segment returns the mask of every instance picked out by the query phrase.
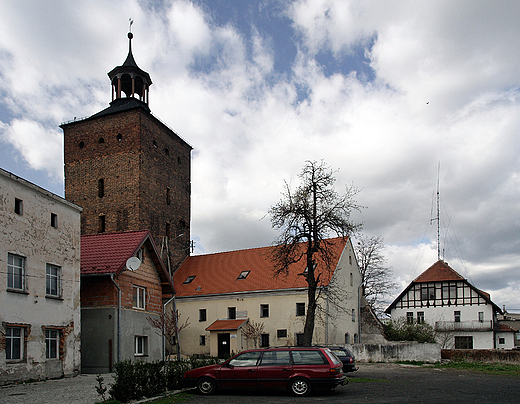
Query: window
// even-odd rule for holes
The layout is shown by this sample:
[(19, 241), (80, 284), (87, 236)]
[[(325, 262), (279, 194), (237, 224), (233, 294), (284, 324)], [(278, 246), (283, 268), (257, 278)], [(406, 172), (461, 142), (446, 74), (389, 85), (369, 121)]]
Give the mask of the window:
[(484, 320), (484, 312), (478, 312), (478, 321), (482, 323)]
[(246, 352), (239, 355), (230, 361), (229, 364), (230, 365), (234, 367), (239, 367), (256, 366), (261, 353), (260, 351), (254, 351), (252, 352)]
[(461, 312), (459, 311), (454, 311), (454, 321), (458, 323), (461, 322)]
[(46, 264), (46, 295), (50, 296), (57, 297), (61, 296), (61, 268), (58, 266), (50, 264)]
[(202, 322), (207, 321), (207, 316), (206, 309), (199, 309), (199, 322)]
[(351, 314), (352, 318), (352, 322), (355, 322), (356, 320), (356, 316), (355, 309), (352, 309)]
[(7, 288), (12, 289), (23, 291), (25, 290), (25, 257), (20, 256), (13, 254), (8, 253), (7, 282)]
[(305, 316), (305, 303), (296, 303), (296, 316)]
[(145, 309), (145, 305), (146, 289), (142, 287), (138, 286), (133, 286), (133, 307), (136, 308), (141, 309)]
[(98, 229), (98, 233), (104, 233), (106, 229), (105, 224), (105, 215), (100, 215), (99, 218)]
[(406, 315), (406, 320), (407, 324), (413, 324), (414, 315), (413, 312), (407, 312)]
[(194, 280), (196, 276), (188, 276), (184, 282), (182, 283), (185, 284), (189, 284)]
[(16, 214), (22, 215), (23, 213), (23, 202), (21, 199), (15, 198), (15, 202), (14, 211)]
[(290, 352), (286, 350), (282, 351), (268, 351), (264, 352), (260, 366), (286, 366), (291, 365), (291, 359)]
[(58, 226), (58, 218), (57, 214), (51, 213), (51, 227), (57, 228)]
[(46, 349), (46, 359), (57, 359), (59, 351), (59, 330), (55, 329), (45, 329)]
[(418, 312), (417, 315), (417, 323), (419, 324), (423, 324), (425, 322), (424, 313), (425, 312)]
[(250, 272), (249, 270), (245, 270), (247, 271), (242, 271), (238, 277), (237, 279), (246, 279)]
[(199, 338), (199, 345), (201, 346), (205, 346), (206, 344), (206, 336), (204, 335), (200, 335)]
[(104, 179), (102, 178), (98, 180), (98, 197), (100, 198), (104, 197), (105, 194)]
[(353, 286), (353, 273), (350, 273), (350, 286)]
[(228, 307), (228, 319), (236, 319), (236, 307)]
[(299, 351), (291, 351), (294, 365), (321, 365), (327, 363), (326, 359), (322, 356), (321, 352), (317, 350), (303, 350)]
[(432, 284), (428, 285), (423, 285), (421, 288), (421, 300), (434, 300), (435, 298), (435, 289), (434, 285), (430, 285)]
[(352, 265), (352, 256), (349, 255), (349, 265)]
[(170, 238), (170, 227), (171, 227), (169, 222), (166, 222), (165, 225), (165, 236), (168, 238)]
[(135, 336), (135, 356), (146, 356), (147, 354), (147, 336)]
[(359, 343), (359, 336), (358, 334), (354, 334), (354, 343)]
[(100, 144), (104, 143), (104, 139), (105, 138), (101, 137), (98, 139), (98, 143)]
[(443, 299), (448, 299), (452, 300), (457, 298), (457, 288), (456, 284), (451, 282), (452, 283), (447, 283), (443, 284), (442, 289), (442, 293)]
[(281, 329), (277, 330), (277, 338), (286, 338), (287, 336), (287, 329)]
[(269, 334), (261, 334), (260, 343), (260, 347), (269, 347)]
[(118, 142), (121, 142), (122, 140), (122, 134), (118, 133), (120, 134), (117, 134), (116, 138)]
[(499, 344), (503, 345), (504, 343), (505, 345), (505, 338), (499, 338)]
[(167, 187), (166, 190), (166, 204), (169, 205), (171, 204), (171, 188)]
[(261, 318), (265, 318), (269, 317), (269, 305), (267, 304), (261, 304), (260, 307), (260, 316)]
[(22, 327), (15, 327), (7, 326), (6, 329), (5, 339), (6, 347), (6, 360), (12, 361), (21, 360), (23, 359), (24, 351), (23, 353), (24, 343), (24, 331)]
[(455, 336), (455, 349), (473, 349), (473, 337), (469, 336)]
[(345, 344), (350, 344), (350, 337), (349, 333), (345, 333), (344, 338)]
[(143, 263), (145, 258), (144, 247), (141, 248), (140, 247), (136, 254), (136, 257)]

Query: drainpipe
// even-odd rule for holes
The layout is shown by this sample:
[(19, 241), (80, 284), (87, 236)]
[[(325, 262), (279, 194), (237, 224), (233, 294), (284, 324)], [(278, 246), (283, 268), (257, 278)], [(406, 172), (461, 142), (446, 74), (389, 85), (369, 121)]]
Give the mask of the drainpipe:
[[(165, 354), (166, 352), (165, 347), (166, 345), (165, 340), (165, 336), (163, 331), (162, 340), (162, 346), (163, 358), (163, 362), (167, 361), (166, 360)], [(166, 318), (166, 306), (176, 298), (173, 295), (167, 302), (163, 304), (163, 317)], [(178, 335), (177, 338), (178, 340)]]
[(325, 343), (328, 344), (329, 342), (329, 335), (328, 331), (329, 323), (329, 299), (328, 286), (326, 289), (326, 304), (325, 323)]
[(117, 344), (117, 361), (120, 362), (121, 360), (121, 289), (118, 284), (114, 281), (114, 274), (110, 274), (110, 278), (112, 282), (116, 287), (118, 290), (118, 316), (117, 314), (118, 319)]
[(358, 313), (357, 319), (358, 323), (358, 343), (361, 343), (361, 303), (362, 293), (360, 293), (363, 289), (363, 284), (361, 283), (358, 288)]

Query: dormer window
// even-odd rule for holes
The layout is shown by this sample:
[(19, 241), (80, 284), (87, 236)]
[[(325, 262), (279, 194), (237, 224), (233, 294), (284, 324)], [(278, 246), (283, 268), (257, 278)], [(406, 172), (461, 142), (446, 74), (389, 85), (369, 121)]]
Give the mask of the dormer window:
[(237, 280), (244, 279), (246, 279), (250, 272), (250, 270), (245, 270), (247, 271), (242, 271), (238, 277)]
[(184, 282), (182, 283), (185, 284), (189, 284), (194, 280), (196, 276), (188, 276)]

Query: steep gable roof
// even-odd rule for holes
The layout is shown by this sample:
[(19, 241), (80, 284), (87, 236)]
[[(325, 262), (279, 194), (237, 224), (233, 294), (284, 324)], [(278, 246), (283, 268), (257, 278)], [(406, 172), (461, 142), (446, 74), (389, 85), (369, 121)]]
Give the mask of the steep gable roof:
[(453, 281), (459, 281), (465, 279), (448, 265), (448, 264), (441, 260), (439, 260), (431, 266), (416, 278), (413, 282), (417, 283), (424, 282), (430, 282)]
[[(275, 247), (266, 247), (226, 252), (188, 257), (174, 275), (175, 288), (177, 297), (212, 295), (217, 294), (307, 288), (307, 283), (303, 275), (306, 268), (305, 259), (293, 264), (287, 277), (281, 275), (274, 279), (273, 272), (273, 264), (270, 258), (270, 254)], [(345, 248), (348, 238), (340, 237), (326, 240), (330, 245), (332, 249), (335, 265), (337, 265)], [(326, 286), (329, 282), (332, 274), (326, 271), (322, 274), (322, 286)], [(316, 270), (323, 268), (322, 261), (318, 257)]]
[(125, 269), (128, 258), (133, 257), (143, 245), (147, 246), (151, 258), (156, 268), (163, 287), (166, 286), (163, 293), (173, 293), (173, 285), (172, 280), (159, 255), (150, 233), (148, 230), (134, 231), (112, 233), (104, 233), (81, 236), (81, 276), (107, 275), (111, 274), (118, 275)]
[(502, 313), (502, 311), (495, 303), (491, 301), (489, 294), (478, 289), (470, 283), (463, 277), (448, 265), (445, 261), (439, 260), (427, 269), (411, 282), (403, 291), (388, 307), (385, 311), (385, 313), (390, 314), (392, 309), (415, 284), (420, 283), (437, 282), (458, 281), (462, 281), (470, 287), (486, 300), (498, 313)]

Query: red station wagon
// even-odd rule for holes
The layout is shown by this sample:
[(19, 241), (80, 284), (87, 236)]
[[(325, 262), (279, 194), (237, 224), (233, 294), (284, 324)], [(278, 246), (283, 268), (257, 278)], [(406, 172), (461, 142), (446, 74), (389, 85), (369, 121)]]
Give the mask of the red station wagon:
[(270, 348), (244, 351), (236, 355), (222, 364), (203, 367), (191, 370), (184, 374), (184, 384), (188, 387), (196, 387), (201, 394), (208, 395), (213, 393), (219, 388), (244, 389), (267, 388), (287, 388), (294, 396), (307, 396), (314, 389), (332, 389), (338, 385), (343, 384), (346, 378), (343, 372), (342, 363), (328, 348), (304, 347), (297, 347), (291, 348), (285, 347), (283, 348)]

